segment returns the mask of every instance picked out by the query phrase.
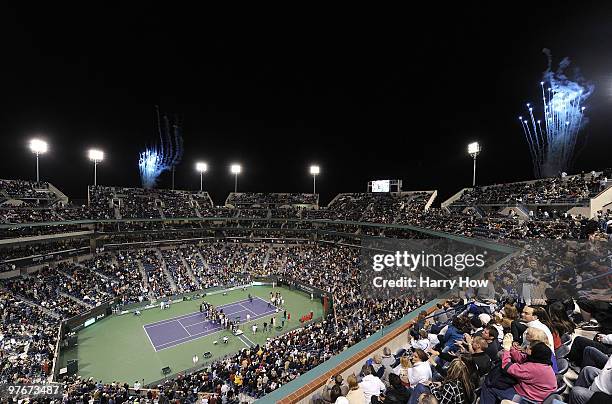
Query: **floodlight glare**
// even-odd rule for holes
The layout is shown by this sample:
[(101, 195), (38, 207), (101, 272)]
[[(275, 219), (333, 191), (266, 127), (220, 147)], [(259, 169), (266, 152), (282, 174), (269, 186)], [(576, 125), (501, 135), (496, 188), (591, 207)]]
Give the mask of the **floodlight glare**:
[(203, 190), (203, 173), (207, 171), (207, 163), (203, 162), (197, 162), (196, 165), (196, 170), (199, 171), (200, 175), (200, 192), (204, 191)]
[(237, 193), (237, 178), (239, 173), (240, 175), (241, 171), (241, 165), (237, 164), (232, 164), (230, 168), (231, 169), (231, 173), (234, 174), (235, 178), (235, 182), (234, 193)]
[(39, 155), (48, 152), (48, 146), (46, 142), (42, 140), (38, 139), (31, 139), (29, 145), (31, 151), (35, 154), (36, 158), (36, 183), (40, 182), (39, 167)]
[(481, 150), (480, 146), (478, 142), (473, 142), (468, 145), (468, 153), (471, 155), (478, 154)]
[(46, 142), (39, 139), (32, 139), (29, 144), (29, 146), (32, 152), (38, 155), (38, 154), (42, 154), (47, 152), (48, 148), (48, 146)]
[(316, 177), (320, 172), (320, 167), (317, 165), (311, 165), (310, 168), (310, 174), (313, 175), (313, 194), (316, 194)]
[(88, 152), (88, 156), (90, 160), (94, 163), (94, 186), (97, 186), (97, 164), (103, 160), (104, 158), (104, 154), (102, 151), (95, 149), (90, 149)]
[(91, 161), (98, 162), (102, 161), (104, 158), (104, 152), (94, 149), (90, 149), (88, 152), (88, 156)]

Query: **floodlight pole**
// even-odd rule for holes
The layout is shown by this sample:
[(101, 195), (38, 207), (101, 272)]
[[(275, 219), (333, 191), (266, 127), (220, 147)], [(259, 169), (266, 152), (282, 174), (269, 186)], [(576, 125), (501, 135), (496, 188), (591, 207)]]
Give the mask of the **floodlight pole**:
[(204, 191), (203, 190), (203, 171), (200, 170), (200, 192)]
[(474, 153), (473, 156), (473, 187), (475, 187), (476, 179), (476, 165), (477, 153)]
[(238, 173), (235, 173), (235, 186), (234, 193), (237, 193), (237, 179)]
[(316, 174), (313, 174), (313, 194), (316, 194)]
[(37, 152), (35, 153), (36, 157), (36, 182), (39, 183), (39, 153)]
[(97, 165), (98, 161), (96, 160), (94, 160), (94, 186), (97, 186)]

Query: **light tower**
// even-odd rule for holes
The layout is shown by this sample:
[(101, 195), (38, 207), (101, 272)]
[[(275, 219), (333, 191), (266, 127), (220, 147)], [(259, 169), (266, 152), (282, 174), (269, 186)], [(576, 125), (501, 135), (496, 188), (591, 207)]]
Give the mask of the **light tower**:
[(317, 165), (311, 165), (310, 168), (310, 174), (313, 175), (313, 194), (316, 194), (316, 177), (320, 172), (320, 167)]
[(39, 139), (32, 139), (29, 144), (30, 149), (36, 156), (36, 183), (40, 182), (39, 169), (39, 155), (48, 152), (48, 146), (46, 142)]
[(203, 162), (200, 162), (196, 163), (196, 170), (199, 171), (200, 175), (200, 192), (204, 191), (203, 190), (203, 173), (207, 171), (207, 163)]
[(235, 187), (234, 191), (236, 194), (237, 190), (237, 180), (238, 174), (242, 173), (241, 172), (241, 165), (239, 164), (232, 164), (230, 168), (231, 169), (231, 173), (234, 174), (235, 178)]
[(468, 152), (473, 158), (473, 187), (475, 187), (476, 179), (476, 161), (477, 157), (481, 151), (481, 147), (478, 142), (473, 142), (468, 145)]
[(94, 149), (90, 149), (88, 153), (88, 156), (91, 161), (93, 161), (94, 165), (94, 186), (97, 186), (97, 164), (103, 160), (104, 158), (104, 154), (102, 151)]

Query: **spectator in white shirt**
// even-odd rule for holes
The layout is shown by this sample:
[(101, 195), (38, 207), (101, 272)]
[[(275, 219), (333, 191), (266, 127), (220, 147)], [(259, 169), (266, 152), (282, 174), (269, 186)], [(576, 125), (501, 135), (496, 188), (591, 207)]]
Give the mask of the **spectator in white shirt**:
[(386, 390), (386, 387), (382, 381), (377, 377), (371, 374), (371, 369), (369, 365), (364, 365), (362, 368), (362, 373), (364, 376), (359, 384), (360, 387), (363, 391), (365, 398), (365, 403), (370, 404), (372, 396), (379, 396), (382, 392)]
[(419, 332), (419, 338), (420, 339), (416, 340), (411, 336), (413, 335), (409, 335), (410, 340), (411, 338), (410, 344), (413, 349), (420, 349), (424, 351), (426, 351), (430, 346), (430, 342), (428, 338), (428, 334), (426, 330), (422, 329)]
[[(544, 310), (539, 308), (535, 309), (529, 306), (523, 307), (522, 315), (522, 319), (526, 324), (528, 328), (531, 327), (535, 328), (540, 329), (546, 334), (548, 341), (548, 347), (554, 350), (554, 342), (553, 337), (551, 331), (548, 326), (547, 326), (540, 321), (537, 314), (539, 310)], [(524, 344), (527, 341), (526, 336), (527, 329), (523, 334), (523, 340)]]
[(412, 355), (412, 360), (407, 356), (402, 357), (400, 360), (400, 364), (392, 371), (399, 376), (405, 386), (415, 387), (419, 383), (429, 380), (431, 380), (432, 376), (431, 368), (428, 361), (428, 356), (422, 349), (416, 349)]
[(432, 379), (432, 374), (431, 367), (428, 360), (429, 358), (427, 354), (421, 349), (416, 349), (412, 356), (412, 366), (409, 370), (408, 375), (409, 379), (410, 387), (414, 388), (418, 383), (422, 383)]

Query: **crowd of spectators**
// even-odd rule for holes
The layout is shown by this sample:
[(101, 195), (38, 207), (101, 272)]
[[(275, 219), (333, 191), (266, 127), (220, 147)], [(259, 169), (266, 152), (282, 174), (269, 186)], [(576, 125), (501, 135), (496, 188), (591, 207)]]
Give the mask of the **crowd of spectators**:
[(0, 196), (5, 199), (22, 200), (26, 201), (30, 200), (43, 199), (55, 201), (57, 198), (55, 194), (49, 190), (49, 183), (45, 182), (36, 182), (21, 180), (4, 180), (0, 179)]
[(30, 243), (22, 245), (12, 246), (8, 245), (0, 248), (0, 262), (19, 258), (39, 256), (59, 252), (84, 248), (89, 246), (89, 240), (86, 238), (74, 238), (70, 239), (66, 239), (53, 241), (46, 241), (39, 243)]
[(179, 291), (182, 292), (191, 292), (199, 289), (198, 284), (184, 263), (181, 255), (176, 253), (178, 252), (173, 249), (165, 249), (161, 251), (163, 259), (167, 268), (170, 272)]
[(37, 273), (17, 278), (13, 278), (2, 281), (2, 286), (17, 296), (27, 299), (40, 307), (55, 313), (59, 317), (66, 319), (74, 316), (89, 308), (85, 303), (69, 297), (63, 292), (70, 283), (65, 275), (58, 271), (56, 267), (43, 266)]
[(172, 295), (173, 292), (170, 280), (164, 270), (161, 262), (156, 250), (150, 249), (145, 250), (128, 251), (128, 255), (133, 259), (135, 258), (139, 261), (135, 264), (141, 263), (145, 272), (147, 279), (147, 283), (150, 294), (155, 298), (164, 298)]
[(58, 335), (57, 320), (40, 308), (26, 303), (13, 293), (0, 290), (0, 384), (12, 384), (21, 383), (25, 384), (38, 383), (44, 384), (51, 372)]
[(61, 279), (59, 290), (78, 299), (83, 302), (91, 306), (97, 306), (107, 301), (116, 294), (110, 291), (105, 287), (101, 287), (104, 283), (104, 279), (94, 270), (84, 265), (61, 262), (56, 267)]
[(112, 296), (121, 296), (121, 304), (127, 304), (141, 302), (149, 298), (148, 291), (146, 284), (137, 265), (136, 260), (132, 258), (132, 255), (120, 250), (116, 255), (105, 253), (98, 254), (91, 259), (80, 263), (101, 275), (103, 279), (99, 286), (102, 289)]
[[(480, 290), (464, 290), (460, 298), (440, 303), (432, 316), (422, 311), (406, 337), (406, 344), (394, 353), (386, 347), (364, 363), (359, 373), (350, 375), (345, 383), (341, 375), (330, 379), (313, 399), (314, 403), (327, 403), (366, 402), (469, 404), (479, 402), (483, 404), (495, 404), (503, 400), (515, 403), (552, 403), (554, 398), (559, 403), (602, 403), (612, 401), (612, 326), (609, 303), (575, 296), (559, 296), (540, 299), (525, 293), (525, 284), (533, 282), (521, 277), (513, 281), (514, 287), (496, 282)], [(580, 327), (588, 328), (588, 324), (581, 321), (598, 318), (597, 333), (593, 339), (575, 335), (575, 330)], [(535, 280), (544, 275), (547, 269), (540, 266), (548, 261), (532, 262), (533, 270), (530, 274)], [(558, 290), (555, 286), (548, 285), (543, 289), (551, 292)], [(573, 374), (567, 373), (571, 367)]]
[(79, 225), (69, 224), (67, 225), (42, 225), (44, 226), (11, 227), (3, 229), (0, 229), (0, 239), (11, 239), (25, 237), (32, 237), (44, 235), (56, 234), (83, 231), (84, 229)]
[(283, 205), (296, 206), (318, 206), (318, 194), (292, 193), (230, 193), (226, 201), (226, 205), (231, 205), (237, 207), (247, 207), (251, 206), (268, 207), (285, 206)]
[(555, 177), (526, 182), (521, 182), (477, 187), (466, 190), (457, 201), (452, 203), (451, 207), (487, 205), (511, 205), (515, 204), (532, 205), (567, 204), (578, 205), (593, 197), (605, 188), (607, 179), (600, 173), (591, 173), (587, 175), (583, 174), (564, 177)]

